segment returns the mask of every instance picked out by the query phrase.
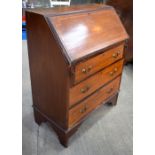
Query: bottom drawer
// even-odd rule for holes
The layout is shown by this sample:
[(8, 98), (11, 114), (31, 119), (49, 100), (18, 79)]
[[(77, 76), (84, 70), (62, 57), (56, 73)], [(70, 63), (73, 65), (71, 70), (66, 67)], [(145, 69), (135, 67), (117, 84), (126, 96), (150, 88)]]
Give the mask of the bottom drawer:
[(69, 112), (69, 127), (71, 127), (75, 124), (82, 118), (87, 115), (87, 114), (93, 110), (100, 104), (110, 97), (111, 96), (118, 91), (120, 83), (121, 76), (120, 78), (120, 76), (118, 77), (108, 84), (102, 88), (100, 89), (89, 97), (76, 106), (72, 108)]

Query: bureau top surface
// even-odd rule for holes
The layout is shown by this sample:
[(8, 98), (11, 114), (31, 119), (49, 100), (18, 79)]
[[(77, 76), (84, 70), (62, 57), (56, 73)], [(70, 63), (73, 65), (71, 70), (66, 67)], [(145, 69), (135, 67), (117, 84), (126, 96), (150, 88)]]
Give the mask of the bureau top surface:
[(51, 31), (53, 31), (60, 45), (63, 49), (62, 51), (70, 63), (75, 62), (82, 59), (82, 58), (86, 58), (91, 55), (93, 55), (101, 50), (108, 48), (110, 46), (125, 40), (129, 38), (118, 16), (113, 8), (109, 6), (103, 5), (89, 5), (85, 6), (81, 5), (82, 6), (75, 6), (62, 8), (52, 9), (42, 9), (34, 10), (35, 13), (38, 13), (44, 15), (47, 20), (50, 27)]
[(91, 10), (105, 7), (105, 5), (104, 4), (100, 5), (102, 4), (87, 4), (85, 5), (79, 5), (65, 6), (50, 8), (45, 8), (47, 9), (43, 8), (27, 9), (27, 11), (43, 15), (45, 16), (50, 15), (55, 15), (63, 13), (67, 13), (83, 11), (87, 11)]

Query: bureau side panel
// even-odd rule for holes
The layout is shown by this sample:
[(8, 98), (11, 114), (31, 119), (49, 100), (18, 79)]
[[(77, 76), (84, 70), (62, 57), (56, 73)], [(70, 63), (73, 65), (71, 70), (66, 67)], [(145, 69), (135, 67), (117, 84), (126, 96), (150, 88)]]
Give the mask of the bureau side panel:
[(68, 65), (65, 61), (65, 59), (62, 54), (61, 49), (54, 38), (53, 34), (52, 34), (44, 17), (38, 14), (27, 12), (26, 13), (27, 28), (28, 38), (28, 50), (30, 70), (32, 90), (33, 104), (39, 111), (62, 128), (67, 128), (67, 107), (68, 99), (69, 79)]

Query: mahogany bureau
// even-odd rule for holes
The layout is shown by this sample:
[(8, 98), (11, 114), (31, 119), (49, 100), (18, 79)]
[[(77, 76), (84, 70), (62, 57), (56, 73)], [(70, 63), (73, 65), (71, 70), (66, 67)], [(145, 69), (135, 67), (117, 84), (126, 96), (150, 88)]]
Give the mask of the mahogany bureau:
[(28, 45), (28, 49), (30, 70), (32, 90), (33, 104), (34, 114), (35, 120), (39, 125), (43, 122), (49, 122), (57, 134), (59, 139), (60, 143), (66, 147), (68, 146), (68, 140), (71, 135), (74, 134), (78, 127), (89, 114), (97, 108), (106, 103), (116, 104), (121, 78), (124, 60), (124, 46), (128, 36), (120, 20), (115, 11), (112, 7), (104, 5), (83, 5), (81, 6), (77, 6), (48, 9), (38, 9), (28, 10), (26, 13)]

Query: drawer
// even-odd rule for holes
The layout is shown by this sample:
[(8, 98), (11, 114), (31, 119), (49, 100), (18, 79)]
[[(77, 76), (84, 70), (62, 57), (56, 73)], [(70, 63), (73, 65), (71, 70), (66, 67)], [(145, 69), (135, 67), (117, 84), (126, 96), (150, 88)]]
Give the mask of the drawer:
[(118, 77), (108, 84), (97, 91), (89, 97), (76, 106), (72, 108), (69, 112), (69, 127), (71, 127), (76, 123), (90, 112), (99, 106), (102, 102), (106, 101), (109, 97), (113, 95), (117, 92), (119, 88), (120, 82), (121, 77), (120, 76)]
[(111, 64), (115, 62), (123, 57), (123, 54), (124, 44), (120, 44), (115, 47), (108, 50), (101, 54), (99, 54), (99, 55), (92, 58), (90, 58), (90, 59), (80, 63), (75, 66), (75, 82), (73, 83), (77, 83), (86, 78), (94, 73)]
[(70, 88), (69, 93), (69, 102), (70, 106), (74, 105), (77, 101), (78, 102), (95, 91), (102, 86), (108, 82), (112, 80), (117, 76), (121, 74), (123, 66), (124, 59), (123, 61), (123, 59), (119, 61), (106, 68), (99, 72), (89, 78), (78, 84), (73, 87)]

